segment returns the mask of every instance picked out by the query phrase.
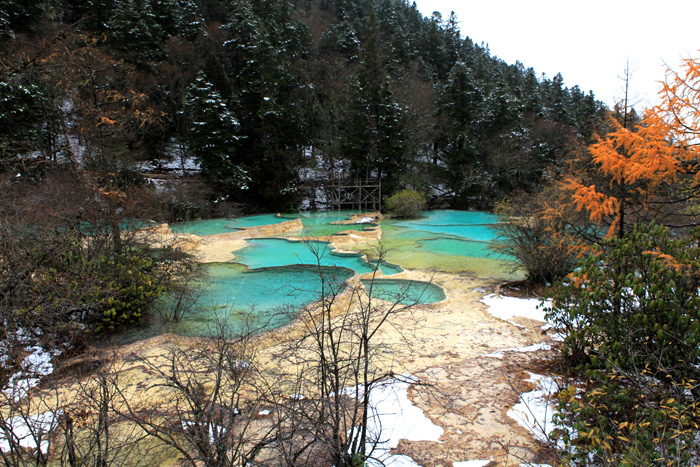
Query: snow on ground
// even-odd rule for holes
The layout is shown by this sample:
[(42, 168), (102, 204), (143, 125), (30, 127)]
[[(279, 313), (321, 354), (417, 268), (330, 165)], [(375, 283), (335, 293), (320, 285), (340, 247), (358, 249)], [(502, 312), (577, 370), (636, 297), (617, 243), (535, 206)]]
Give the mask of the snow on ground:
[(3, 389), (3, 393), (15, 400), (19, 400), (25, 396), (30, 389), (38, 385), (42, 377), (51, 374), (54, 368), (51, 362), (52, 354), (45, 351), (41, 346), (33, 346), (26, 349), (31, 353), (25, 357), (22, 362), (20, 371), (12, 375), (7, 384)]
[[(409, 457), (402, 455), (391, 455), (390, 450), (396, 447), (401, 439), (412, 441), (433, 441), (438, 442), (444, 432), (443, 428), (436, 425), (424, 415), (422, 410), (412, 404), (408, 397), (408, 389), (411, 383), (419, 381), (411, 375), (404, 375), (398, 378), (392, 379), (375, 386), (371, 391), (369, 401), (371, 413), (368, 419), (368, 438), (379, 440), (370, 458), (364, 464), (373, 467), (385, 466), (398, 467), (421, 467)], [(357, 388), (346, 388), (343, 393), (359, 397)], [(368, 453), (372, 450), (373, 443), (368, 443), (366, 448)]]
[[(692, 455), (690, 461), (690, 465), (693, 465), (700, 466), (700, 448), (696, 448), (695, 452)], [(695, 434), (694, 441), (694, 445), (696, 446), (700, 446), (700, 431), (699, 431)]]
[[(54, 367), (51, 361), (54, 356), (60, 355), (61, 350), (55, 350), (51, 352), (46, 351), (43, 347), (37, 344), (32, 344), (32, 339), (25, 330), (20, 328), (15, 332), (15, 340), (24, 346), (24, 351), (28, 353), (21, 362), (19, 371), (9, 377), (8, 383), (1, 389), (4, 395), (17, 401), (26, 396), (29, 390), (37, 386), (40, 382), (41, 378), (49, 375), (53, 373)], [(0, 358), (0, 365), (5, 365), (7, 362), (7, 357), (9, 350), (6, 343), (0, 343), (0, 354), (2, 354), (2, 358)]]
[(144, 171), (152, 172), (153, 171), (159, 170), (182, 171), (183, 173), (192, 172), (199, 172), (201, 169), (201, 164), (195, 157), (186, 157), (182, 158), (178, 157), (174, 157), (170, 159), (161, 159), (143, 162), (139, 164), (139, 168)]
[(521, 326), (511, 321), (516, 316), (546, 322), (544, 308), (550, 304), (546, 302), (543, 307), (541, 299), (527, 299), (503, 296), (491, 294), (482, 298), (481, 302), (485, 304), (489, 308), (489, 312), (495, 317), (505, 320), (517, 326)]
[(155, 190), (159, 192), (162, 192), (166, 190), (169, 184), (167, 180), (160, 179), (154, 178), (148, 178), (148, 183), (149, 183), (154, 186)]
[(520, 395), (521, 401), (512, 407), (506, 414), (521, 426), (529, 430), (534, 437), (538, 440), (544, 442), (548, 441), (548, 436), (555, 427), (552, 419), (555, 409), (552, 398), (557, 389), (557, 383), (554, 378), (530, 373), (530, 378), (524, 381), (536, 383), (536, 389)]
[(532, 352), (542, 350), (549, 350), (553, 347), (545, 343), (540, 343), (538, 344), (533, 344), (529, 346), (524, 347), (507, 349), (485, 355), (487, 357), (503, 359), (505, 352), (519, 352), (523, 353), (528, 352)]
[[(25, 417), (19, 416), (4, 421), (8, 432), (12, 433), (14, 440), (13, 445), (19, 444), (19, 446), (30, 449), (35, 449), (38, 447), (43, 454), (49, 452), (49, 445), (48, 434), (57, 428), (59, 419), (62, 414), (62, 411), (50, 412)], [(0, 451), (6, 452), (10, 452), (10, 443), (7, 437), (5, 430), (0, 430)]]

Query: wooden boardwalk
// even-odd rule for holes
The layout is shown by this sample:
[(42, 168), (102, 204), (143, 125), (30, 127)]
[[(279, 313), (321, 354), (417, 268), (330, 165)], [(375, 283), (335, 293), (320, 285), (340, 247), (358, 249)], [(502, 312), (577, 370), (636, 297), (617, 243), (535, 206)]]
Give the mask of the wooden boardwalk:
[(363, 211), (377, 211), (381, 210), (381, 180), (376, 178), (350, 178), (331, 176), (314, 180), (313, 184), (316, 188), (323, 190), (326, 207), (330, 209), (353, 209)]

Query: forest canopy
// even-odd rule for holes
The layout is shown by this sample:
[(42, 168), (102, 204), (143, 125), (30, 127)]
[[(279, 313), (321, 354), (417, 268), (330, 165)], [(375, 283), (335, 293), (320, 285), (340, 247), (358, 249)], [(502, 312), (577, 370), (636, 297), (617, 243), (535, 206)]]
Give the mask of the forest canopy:
[[(561, 74), (549, 79), (520, 63), (507, 64), (461, 33), (455, 15), (423, 17), (415, 6), (396, 0), (231, 0), (48, 0), (40, 3), (0, 1), (0, 170), (16, 178), (33, 178), (58, 165), (88, 166), (126, 186), (145, 182), (140, 173), (147, 161), (196, 161), (206, 184), (191, 190), (203, 200), (194, 202), (179, 192), (169, 204), (211, 205), (214, 200), (241, 203), (249, 210), (294, 209), (307, 196), (308, 179), (329, 174), (381, 178), (387, 196), (407, 187), (424, 193), (433, 206), (484, 209), (516, 189), (533, 190), (556, 160), (584, 148), (602, 125), (605, 105), (575, 86), (567, 89)], [(187, 211), (175, 208), (169, 214), (177, 218)]]

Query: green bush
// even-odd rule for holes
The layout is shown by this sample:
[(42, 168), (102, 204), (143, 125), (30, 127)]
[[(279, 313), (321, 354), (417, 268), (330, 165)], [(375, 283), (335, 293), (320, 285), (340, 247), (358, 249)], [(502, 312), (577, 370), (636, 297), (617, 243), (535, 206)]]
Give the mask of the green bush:
[(675, 237), (664, 226), (639, 226), (622, 238), (607, 239), (598, 250), (585, 259), (566, 281), (555, 289), (551, 296), (553, 305), (547, 311), (547, 318), (556, 330), (565, 335), (562, 352), (565, 364), (575, 370), (577, 378), (586, 380), (584, 392), (572, 386), (559, 395), (559, 416), (562, 425), (575, 428), (565, 432), (564, 441), (568, 446), (567, 465), (666, 465), (667, 459), (676, 459), (679, 465), (687, 465), (692, 456), (700, 454), (692, 441), (700, 422), (700, 318), (700, 231), (683, 238)]
[(93, 298), (96, 308), (101, 310), (101, 316), (97, 317), (98, 324), (96, 330), (112, 330), (117, 326), (139, 322), (146, 307), (166, 291), (166, 287), (155, 273), (155, 265), (151, 259), (145, 256), (136, 254), (127, 254), (113, 257), (109, 261), (109, 271), (102, 279), (101, 289)]
[(120, 253), (102, 250), (89, 252), (83, 245), (70, 242), (55, 260), (44, 268), (38, 269), (35, 275), (34, 288), (45, 297), (43, 307), (45, 311), (53, 309), (62, 310), (72, 316), (68, 321), (77, 321), (89, 331), (110, 331), (121, 326), (141, 321), (143, 310), (166, 291), (167, 280), (160, 272), (157, 264), (151, 256), (153, 252), (144, 246), (133, 246)]
[[(561, 464), (569, 466), (598, 466), (609, 465), (630, 467), (645, 466), (666, 466), (670, 465), (694, 467), (691, 459), (700, 454), (695, 438), (700, 414), (700, 405), (698, 400), (686, 395), (696, 383), (690, 382), (680, 385), (656, 379), (651, 371), (625, 372), (611, 368), (588, 371), (588, 378), (584, 387), (572, 385), (558, 394), (558, 413), (554, 420), (564, 428), (558, 432), (566, 448)], [(668, 464), (670, 459), (674, 460), (674, 464)]]
[(111, 234), (83, 235), (84, 227), (46, 229), (5, 224), (0, 230), (0, 288), (5, 292), (0, 307), (0, 320), (11, 335), (28, 328), (47, 346), (78, 348), (88, 342), (95, 333), (108, 332), (140, 321), (148, 307), (158, 298), (174, 287), (181, 278), (195, 273), (196, 263), (174, 246), (163, 246), (157, 249), (137, 239), (134, 232), (128, 232), (121, 240), (121, 248), (115, 252)]
[(700, 373), (693, 365), (700, 363), (700, 246), (700, 231), (684, 239), (674, 237), (664, 226), (640, 226), (622, 238), (605, 240), (600, 248), (585, 259), (565, 283), (554, 289), (552, 296), (554, 305), (546, 316), (556, 329), (565, 334), (564, 353), (570, 364), (577, 365), (601, 358), (610, 360), (617, 366), (624, 368), (660, 367), (675, 377), (700, 377)]
[(421, 211), (426, 210), (427, 201), (423, 195), (414, 190), (404, 189), (385, 200), (385, 206), (391, 216), (398, 218), (415, 218), (420, 217)]

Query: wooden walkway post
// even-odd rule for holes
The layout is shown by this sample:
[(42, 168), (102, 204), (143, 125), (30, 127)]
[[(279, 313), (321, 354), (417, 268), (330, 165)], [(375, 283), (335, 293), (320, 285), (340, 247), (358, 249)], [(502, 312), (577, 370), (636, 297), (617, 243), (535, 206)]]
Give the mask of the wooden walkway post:
[(324, 180), (318, 180), (317, 186), (323, 186), (327, 197), (327, 206), (333, 209), (343, 210), (341, 209), (374, 210), (381, 209), (381, 179), (365, 178), (345, 179), (340, 177), (335, 174), (330, 174), (330, 176)]

